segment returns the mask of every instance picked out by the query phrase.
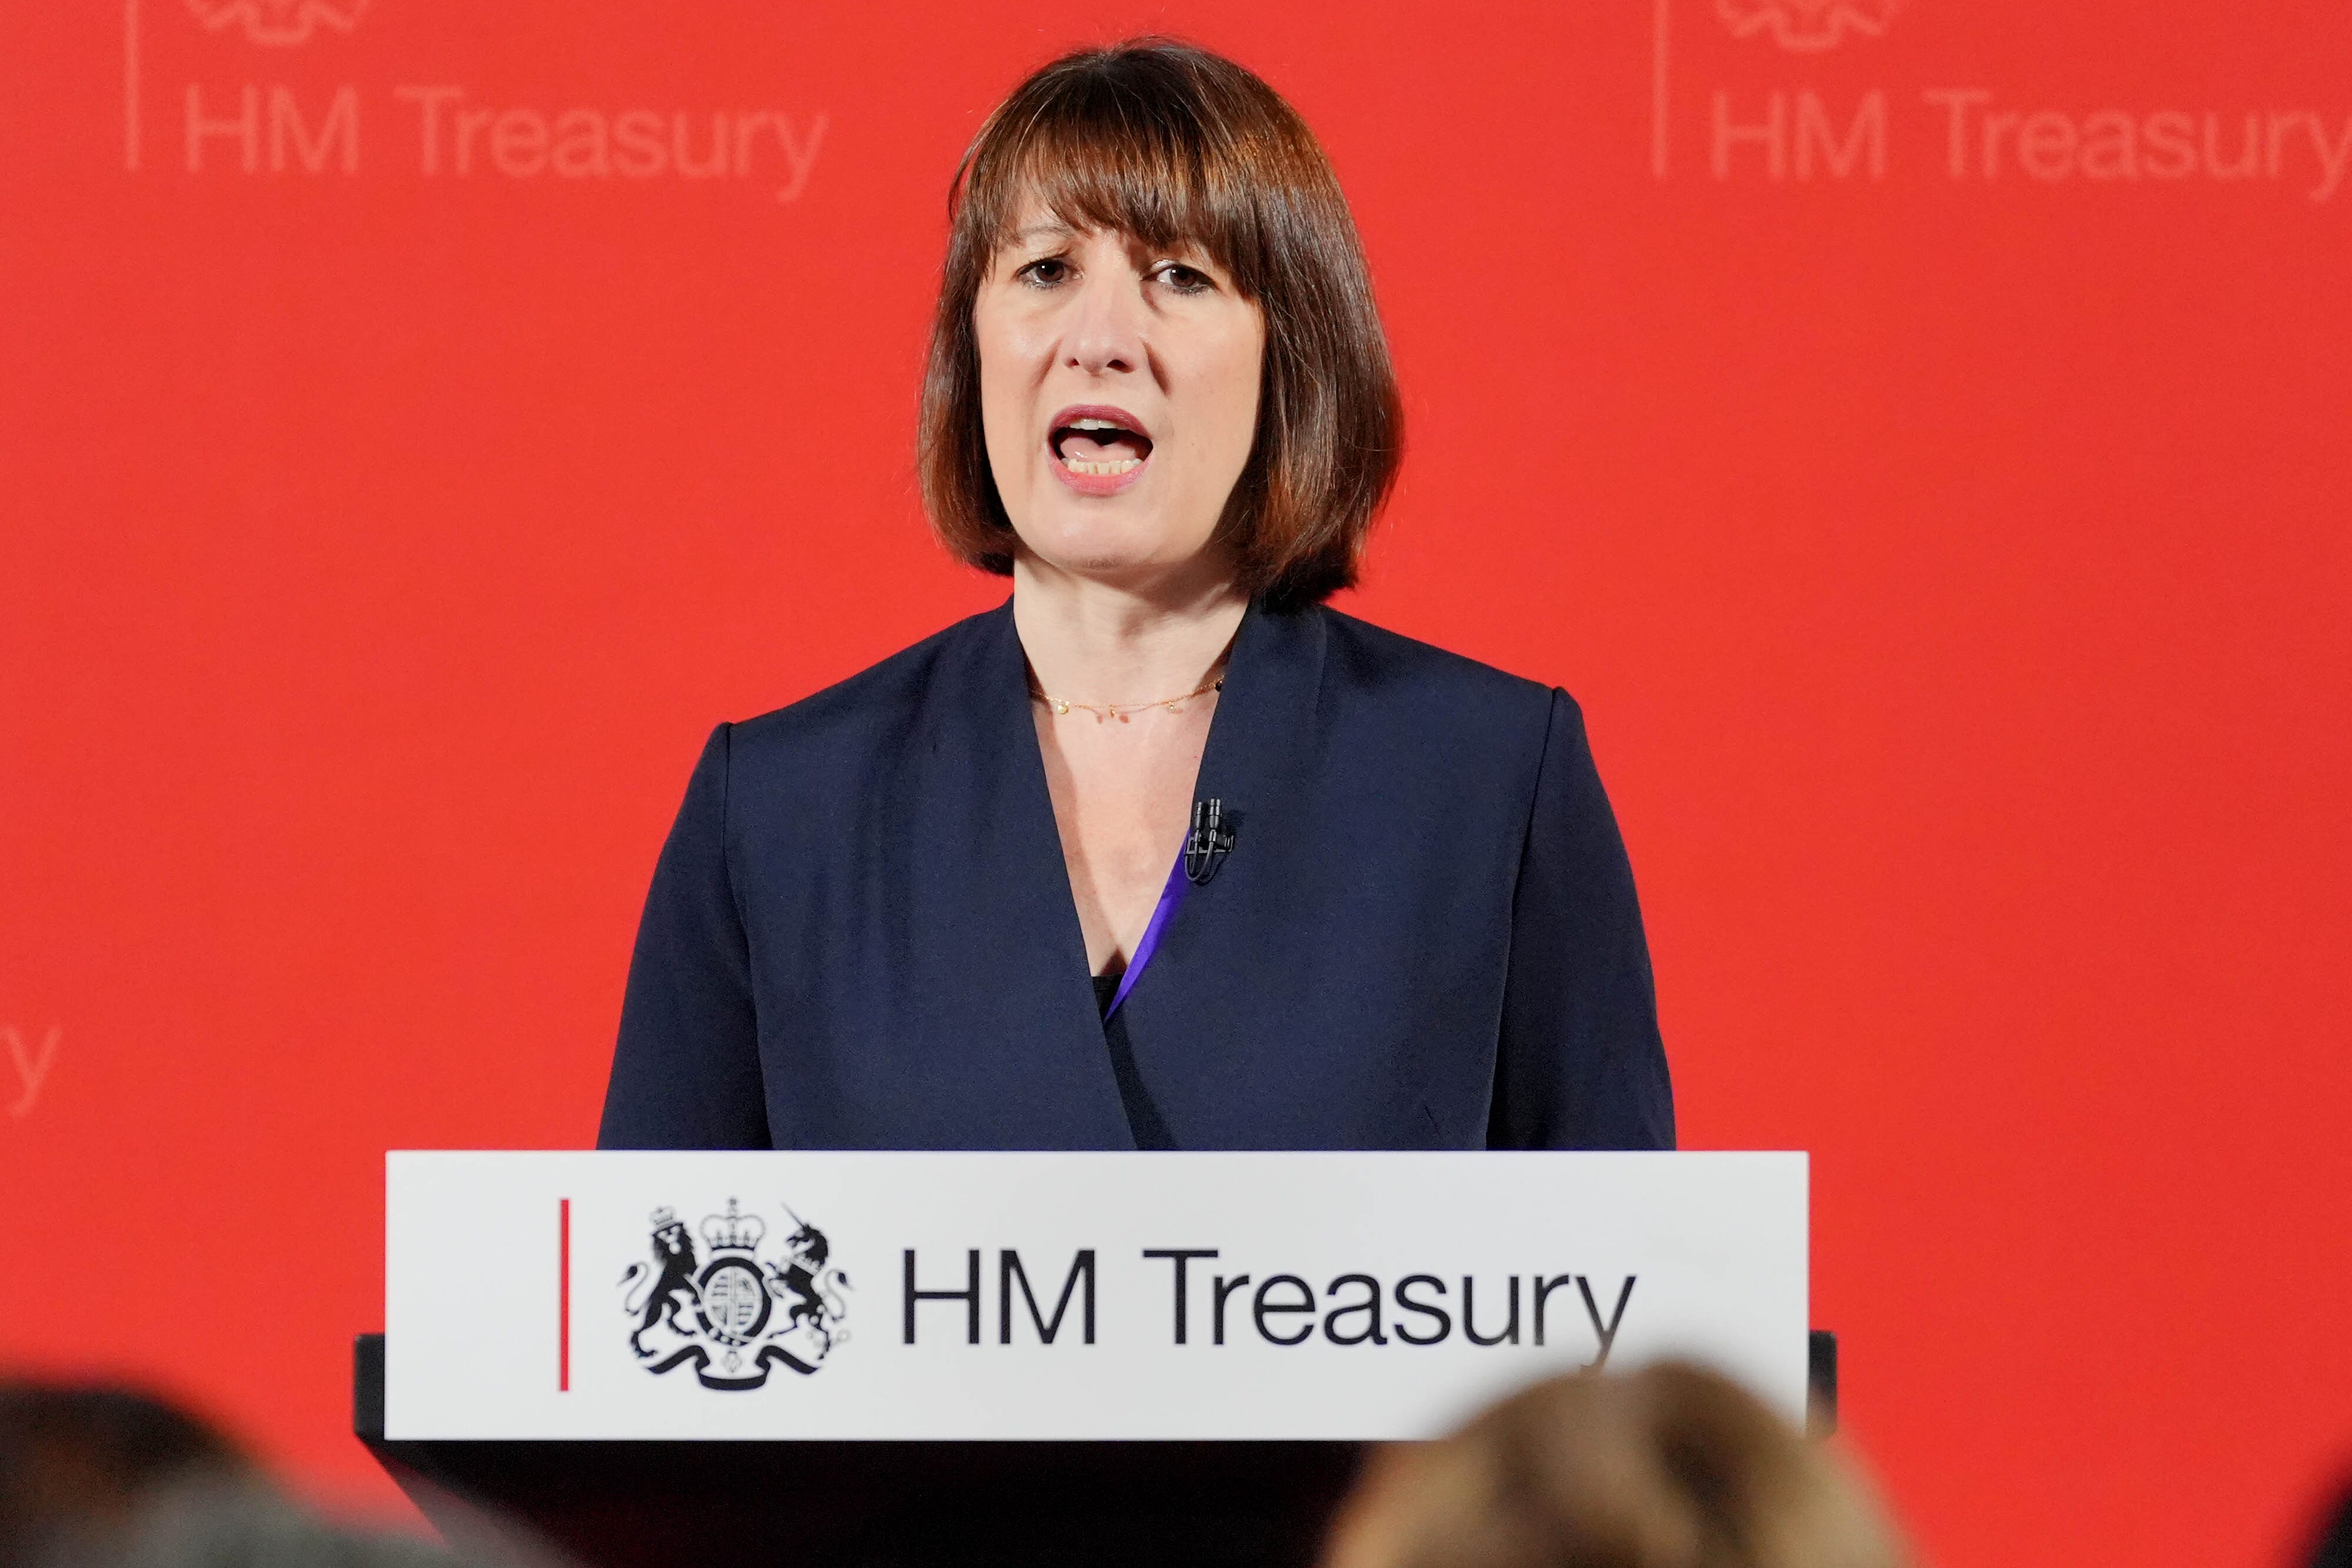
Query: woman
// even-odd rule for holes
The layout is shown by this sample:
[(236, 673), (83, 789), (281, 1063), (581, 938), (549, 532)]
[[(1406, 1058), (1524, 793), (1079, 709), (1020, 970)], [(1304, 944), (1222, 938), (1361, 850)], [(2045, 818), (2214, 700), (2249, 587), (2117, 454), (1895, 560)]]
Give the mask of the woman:
[(1060, 59), (1028, 80), (985, 123), (961, 169), (921, 412), (925, 500), (950, 550), (1013, 581), (1011, 600), (792, 707), (713, 733), (654, 877), (630, 976), (600, 1143), (604, 1147), (1190, 1148), (1671, 1147), (1672, 1104), (1631, 869), (1568, 695), (1400, 638), (1321, 607), (1354, 577), (1360, 543), (1399, 461), (1398, 400), (1356, 233), (1329, 167), (1304, 122), (1256, 77), (1198, 49), (1149, 40)]

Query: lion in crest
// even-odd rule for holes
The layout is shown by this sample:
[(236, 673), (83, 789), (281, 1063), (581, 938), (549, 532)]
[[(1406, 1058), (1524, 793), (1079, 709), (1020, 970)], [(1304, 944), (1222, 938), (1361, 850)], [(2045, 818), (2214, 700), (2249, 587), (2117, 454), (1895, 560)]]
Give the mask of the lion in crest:
[(625, 1291), (643, 1281), (643, 1296), (634, 1291), (625, 1300), (625, 1312), (641, 1316), (639, 1325), (629, 1336), (633, 1352), (643, 1360), (658, 1354), (643, 1346), (642, 1336), (666, 1320), (673, 1331), (690, 1337), (697, 1332), (690, 1324), (677, 1320), (680, 1310), (691, 1311), (699, 1301), (694, 1281), (697, 1260), (693, 1241), (687, 1227), (667, 1208), (655, 1210), (651, 1236), (652, 1263), (631, 1264), (619, 1283)]

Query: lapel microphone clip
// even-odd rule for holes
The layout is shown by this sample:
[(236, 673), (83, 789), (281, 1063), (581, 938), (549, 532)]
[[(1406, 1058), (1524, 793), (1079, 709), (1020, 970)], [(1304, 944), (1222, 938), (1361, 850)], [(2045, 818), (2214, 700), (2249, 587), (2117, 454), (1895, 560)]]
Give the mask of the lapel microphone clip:
[(1229, 827), (1221, 798), (1196, 800), (1192, 809), (1192, 828), (1184, 845), (1183, 859), (1185, 876), (1193, 884), (1203, 884), (1210, 881), (1233, 846), (1235, 837)]

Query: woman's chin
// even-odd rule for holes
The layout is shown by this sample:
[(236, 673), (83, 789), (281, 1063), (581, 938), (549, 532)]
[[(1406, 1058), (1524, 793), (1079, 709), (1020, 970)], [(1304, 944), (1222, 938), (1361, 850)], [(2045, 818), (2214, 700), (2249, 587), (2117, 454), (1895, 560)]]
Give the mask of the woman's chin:
[(1111, 580), (1130, 580), (1160, 575), (1191, 565), (1208, 543), (1205, 538), (1191, 548), (1148, 528), (1108, 527), (1100, 520), (1088, 519), (1063, 528), (1044, 529), (1026, 540), (1030, 552), (1049, 568), (1072, 575)]

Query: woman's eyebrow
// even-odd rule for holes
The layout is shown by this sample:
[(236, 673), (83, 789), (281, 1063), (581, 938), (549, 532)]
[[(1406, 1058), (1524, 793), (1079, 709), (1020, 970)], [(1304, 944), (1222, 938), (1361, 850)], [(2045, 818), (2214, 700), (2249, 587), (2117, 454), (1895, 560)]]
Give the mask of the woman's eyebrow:
[(1076, 232), (1068, 225), (1057, 219), (1028, 225), (1008, 235), (1008, 243), (1020, 244), (1040, 235), (1067, 236)]

